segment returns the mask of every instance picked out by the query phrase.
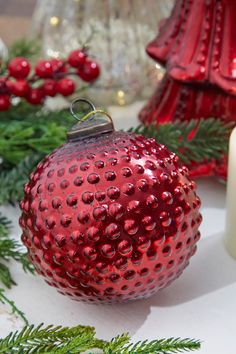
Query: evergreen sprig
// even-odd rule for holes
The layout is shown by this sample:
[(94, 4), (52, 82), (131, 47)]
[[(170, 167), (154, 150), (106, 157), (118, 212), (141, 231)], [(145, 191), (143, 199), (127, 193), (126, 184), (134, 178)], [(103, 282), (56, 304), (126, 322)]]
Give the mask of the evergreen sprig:
[(196, 162), (202, 162), (205, 160), (218, 159), (228, 151), (228, 142), (230, 134), (234, 125), (232, 122), (228, 123), (221, 121), (223, 120), (212, 118), (197, 120), (193, 120), (182, 122), (178, 121), (164, 124), (158, 126), (154, 125), (148, 126), (140, 125), (136, 128), (132, 128), (129, 130), (137, 134), (141, 134), (147, 137), (152, 137), (156, 139), (158, 143), (166, 145), (169, 149), (177, 154), (185, 163)]
[[(4, 216), (0, 212), (0, 282), (8, 288), (16, 284), (13, 279), (8, 265), (8, 261), (12, 259), (18, 262), (20, 262), (24, 270), (33, 273), (33, 267), (29, 261), (27, 255), (24, 251), (22, 245), (17, 242), (17, 241), (10, 238), (10, 230), (11, 224), (9, 220)], [(10, 306), (13, 312), (20, 316), (25, 323), (28, 324), (27, 320), (22, 311), (18, 309), (14, 302), (8, 298), (5, 294), (4, 289), (0, 288), (0, 302), (1, 302)]]
[(162, 354), (181, 353), (185, 352), (194, 351), (200, 349), (201, 344), (200, 341), (187, 338), (186, 339), (176, 338), (163, 339), (150, 341), (146, 340), (144, 341), (140, 341), (134, 344), (133, 343), (129, 344), (130, 339), (127, 335), (123, 335), (115, 338), (105, 347), (104, 353), (107, 354), (115, 353), (126, 354), (140, 354), (153, 353)]
[(165, 354), (178, 353), (200, 349), (200, 343), (198, 340), (174, 338), (139, 342), (135, 344), (130, 344), (130, 338), (128, 334), (115, 337), (112, 341), (108, 342), (96, 338), (95, 328), (87, 326), (65, 327), (51, 325), (47, 326), (41, 324), (38, 326), (26, 326), (20, 331), (12, 332), (6, 337), (0, 340), (0, 354), (7, 354), (28, 353), (32, 354), (36, 353), (41, 354), (76, 354), (81, 353), (87, 350), (92, 350), (99, 349), (105, 354)]
[(10, 222), (4, 217), (0, 213), (0, 282), (8, 288), (15, 284), (10, 272), (7, 262), (12, 259), (16, 261), (21, 263), (24, 270), (33, 273), (33, 267), (29, 261), (26, 253), (25, 253), (21, 244), (15, 240), (9, 237), (10, 227)]
[(6, 113), (0, 113), (0, 157), (3, 161), (0, 165), (0, 204), (6, 203), (10, 203), (14, 204), (20, 200), (23, 194), (23, 186), (28, 179), (29, 174), (36, 166), (39, 161), (47, 154), (62, 144), (66, 139), (66, 131), (73, 125), (74, 120), (69, 113), (68, 110), (64, 110), (52, 112), (45, 111), (45, 109), (39, 109), (34, 106), (31, 106), (25, 103), (22, 103), (11, 109)]
[(13, 204), (21, 200), (23, 196), (23, 186), (27, 181), (29, 177), (30, 172), (34, 169), (37, 164), (43, 157), (43, 155), (35, 153), (35, 154), (26, 157), (15, 166), (10, 169), (3, 170), (0, 174), (0, 204), (9, 203)]
[(4, 216), (0, 213), (0, 237), (1, 237), (5, 236), (4, 237), (8, 235), (10, 230), (11, 224), (10, 220), (9, 220)]
[(13, 58), (21, 56), (22, 57), (26, 57), (29, 59), (33, 59), (37, 57), (38, 57), (39, 53), (40, 53), (41, 47), (40, 43), (36, 40), (34, 39), (22, 38), (13, 42), (13, 44), (9, 47), (9, 51), (8, 58), (9, 60)]
[(60, 144), (65, 141), (67, 128), (72, 125), (73, 119), (68, 112), (68, 110), (63, 110), (59, 112), (46, 112), (43, 110), (36, 111), (32, 109), (25, 108), (27, 114), (23, 112), (21, 103), (20, 105), (11, 109), (4, 115), (0, 113), (0, 155), (3, 160), (3, 165), (5, 168), (15, 166), (26, 157), (37, 153), (45, 155), (60, 145)]
[[(11, 223), (8, 219), (0, 214), (0, 282), (8, 288), (16, 284), (13, 279), (8, 266), (8, 261), (12, 259), (16, 261), (21, 263), (24, 270), (33, 273), (33, 267), (29, 261), (27, 254), (23, 251), (23, 247), (17, 241), (10, 238), (9, 236)], [(4, 290), (0, 288), (0, 301), (9, 305), (14, 313), (17, 313), (27, 324), (27, 321), (23, 313), (16, 306), (13, 301), (9, 300), (4, 294)]]
[(15, 302), (9, 299), (5, 294), (5, 290), (0, 288), (0, 302), (4, 304), (9, 305), (11, 309), (13, 314), (15, 314), (21, 318), (26, 325), (28, 325), (28, 321), (23, 312), (16, 306)]

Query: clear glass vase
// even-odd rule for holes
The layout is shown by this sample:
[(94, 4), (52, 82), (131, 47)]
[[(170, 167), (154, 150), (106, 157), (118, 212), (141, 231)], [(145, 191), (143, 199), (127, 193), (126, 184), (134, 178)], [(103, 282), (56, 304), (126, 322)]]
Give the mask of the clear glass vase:
[(162, 76), (162, 69), (146, 55), (145, 48), (147, 44), (156, 34), (159, 20), (169, 15), (172, 6), (173, 0), (127, 0), (38, 0), (32, 22), (32, 34), (42, 40), (43, 55), (51, 57), (64, 56), (74, 49), (82, 46), (89, 40), (89, 53), (94, 56), (101, 66), (101, 76), (90, 88), (88, 94), (101, 105), (114, 104), (124, 105), (138, 99), (148, 97)]

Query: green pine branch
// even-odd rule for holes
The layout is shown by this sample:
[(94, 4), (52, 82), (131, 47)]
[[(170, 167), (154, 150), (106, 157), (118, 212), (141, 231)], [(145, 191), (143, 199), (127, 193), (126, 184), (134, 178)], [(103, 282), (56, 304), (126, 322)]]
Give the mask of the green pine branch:
[(14, 204), (20, 200), (23, 194), (23, 185), (27, 182), (29, 174), (36, 166), (39, 161), (47, 154), (65, 142), (66, 138), (66, 132), (73, 124), (74, 120), (70, 115), (68, 110), (49, 112), (35, 107), (23, 102), (16, 107), (12, 107), (7, 113), (0, 112), (0, 156), (3, 161), (0, 167), (0, 204), (6, 203), (10, 203)]
[(193, 120), (182, 122), (178, 121), (160, 125), (159, 126), (153, 125), (150, 126), (140, 125), (136, 128), (132, 128), (128, 130), (137, 134), (142, 134), (148, 138), (152, 137), (156, 139), (157, 142), (165, 145), (172, 151), (176, 153), (185, 163), (196, 162), (203, 162), (204, 160), (219, 159), (222, 155), (227, 153), (228, 149), (228, 143), (230, 134), (234, 125), (232, 122), (228, 123), (224, 122), (221, 119), (210, 118), (203, 120)]
[(187, 338), (185, 339), (175, 338), (163, 339), (150, 341), (144, 340), (146, 341), (140, 341), (134, 344), (129, 344), (130, 339), (125, 335), (117, 337), (108, 344), (104, 351), (105, 354), (117, 353), (122, 354), (142, 354), (151, 353), (162, 354), (181, 353), (185, 352), (194, 351), (200, 349), (201, 344), (200, 341)]
[[(73, 119), (66, 110), (58, 112), (51, 112), (28, 110), (27, 106), (19, 104), (19, 106), (11, 108), (7, 114), (0, 113), (0, 155), (3, 160), (3, 166), (7, 167), (15, 166), (27, 156), (31, 156), (37, 153), (45, 156), (48, 152), (49, 153), (64, 142), (66, 138), (66, 133), (68, 129), (73, 123)], [(23, 106), (25, 107), (25, 113), (21, 111)]]
[(7, 337), (0, 339), (0, 353), (4, 354), (19, 353), (70, 354), (76, 354), (81, 353), (87, 350), (101, 349), (104, 354), (165, 354), (185, 352), (200, 349), (200, 342), (196, 340), (175, 338), (139, 342), (135, 344), (130, 344), (130, 338), (128, 334), (118, 336), (110, 342), (104, 341), (96, 338), (95, 328), (87, 326), (65, 327), (49, 325), (48, 327), (41, 324), (36, 327), (32, 325), (24, 327), (21, 331), (12, 332)]
[(21, 57), (25, 57), (29, 59), (33, 59), (37, 57), (40, 53), (41, 48), (40, 44), (37, 40), (33, 39), (22, 38), (13, 42), (11, 46), (9, 48), (8, 60), (10, 60), (13, 58), (21, 56)]
[(0, 237), (1, 237), (5, 236), (4, 237), (8, 235), (10, 230), (11, 224), (10, 220), (9, 220), (4, 216), (0, 213)]
[(15, 314), (22, 319), (26, 326), (27, 324), (28, 326), (28, 320), (26, 318), (24, 313), (20, 310), (18, 308), (14, 302), (14, 301), (11, 300), (6, 297), (4, 289), (0, 288), (0, 302), (4, 304), (9, 305), (11, 309), (13, 314)]
[(21, 161), (15, 166), (10, 169), (3, 170), (0, 174), (0, 204), (9, 203), (13, 204), (21, 200), (23, 196), (23, 190), (24, 184), (28, 181), (29, 175), (36, 166), (39, 161), (43, 158), (43, 155), (37, 153), (31, 156), (28, 156)]
[(15, 240), (14, 240), (9, 237), (10, 229), (10, 222), (4, 217), (0, 213), (0, 280), (5, 286), (9, 288), (13, 285), (16, 285), (12, 277), (8, 267), (7, 262), (12, 259), (22, 264), (23, 270), (33, 273), (33, 267), (29, 261), (26, 253), (25, 253), (21, 244)]
[[(9, 288), (13, 285), (16, 285), (9, 270), (8, 261), (12, 259), (16, 261), (21, 263), (24, 270), (25, 271), (33, 272), (33, 267), (29, 262), (27, 254), (23, 251), (23, 247), (17, 241), (12, 239), (9, 237), (11, 224), (9, 220), (4, 216), (0, 212), (0, 282), (8, 288)], [(8, 298), (5, 294), (4, 289), (0, 288), (0, 302), (9, 305), (11, 308), (13, 313), (17, 314), (27, 324), (28, 324), (27, 320), (22, 311), (18, 309), (14, 302)]]
[(0, 353), (24, 353), (46, 353), (50, 354), (54, 353), (61, 354), (71, 353), (71, 354), (83, 352), (90, 349), (96, 348), (97, 346), (101, 347), (105, 342), (96, 340), (95, 335), (95, 328), (87, 326), (65, 327), (49, 325), (50, 326), (44, 326), (41, 324), (36, 327), (32, 325), (24, 327), (23, 330), (11, 333), (5, 338), (0, 340)]

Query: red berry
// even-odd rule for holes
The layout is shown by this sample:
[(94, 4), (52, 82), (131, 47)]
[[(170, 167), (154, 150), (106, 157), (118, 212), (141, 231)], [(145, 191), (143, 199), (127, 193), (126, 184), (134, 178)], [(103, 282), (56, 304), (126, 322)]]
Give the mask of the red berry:
[(11, 76), (17, 79), (23, 79), (27, 77), (30, 71), (30, 65), (27, 59), (23, 57), (17, 57), (13, 59), (12, 59), (9, 64), (8, 67), (9, 72)]
[(0, 77), (0, 94), (4, 94), (4, 93), (8, 92), (7, 84), (7, 80), (6, 77), (2, 77), (1, 79)]
[(41, 78), (50, 78), (52, 76), (54, 69), (53, 71), (53, 66), (50, 60), (40, 60), (37, 64), (35, 68), (35, 74)]
[(57, 93), (57, 83), (52, 79), (46, 79), (44, 83), (42, 88), (43, 88), (44, 93), (47, 97), (48, 96), (54, 97)]
[(66, 72), (66, 68), (65, 64), (62, 60), (55, 58), (54, 58), (50, 60), (51, 66), (52, 64), (53, 72)]
[(60, 94), (64, 96), (68, 96), (72, 94), (75, 90), (75, 85), (74, 81), (68, 78), (64, 78), (60, 80), (59, 80), (57, 84), (57, 89)]
[(82, 68), (79, 71), (78, 69), (78, 74), (83, 81), (90, 82), (96, 80), (100, 73), (100, 68), (98, 64), (95, 61), (87, 60), (84, 64)]
[(9, 109), (10, 105), (10, 99), (8, 95), (4, 94), (5, 95), (0, 95), (0, 111), (5, 111)]
[(42, 89), (43, 88), (32, 88), (29, 92), (26, 98), (28, 102), (34, 105), (41, 104), (43, 103), (44, 99), (44, 93)]
[(73, 67), (77, 68), (81, 66), (85, 63), (87, 55), (84, 51), (80, 50), (75, 50), (71, 52), (68, 58), (68, 63)]
[(10, 93), (11, 95), (12, 91), (12, 87), (14, 86), (14, 82), (11, 80), (6, 80), (6, 84), (5, 82), (7, 93)]
[(12, 82), (8, 80), (7, 84), (10, 91), (10, 92), (16, 96), (21, 97), (25, 97), (29, 91), (30, 88), (28, 82), (24, 80), (19, 80), (15, 82)]

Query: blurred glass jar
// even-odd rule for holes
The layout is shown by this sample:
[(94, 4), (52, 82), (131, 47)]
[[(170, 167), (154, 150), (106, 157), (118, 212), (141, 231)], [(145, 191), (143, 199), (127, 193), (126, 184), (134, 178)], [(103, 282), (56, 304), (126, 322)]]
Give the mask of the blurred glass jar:
[(66, 56), (72, 50), (83, 46), (88, 40), (89, 48), (89, 55), (94, 56), (101, 66), (101, 76), (91, 87), (88, 91), (88, 95), (92, 95), (94, 100), (104, 105), (113, 104), (124, 105), (149, 96), (163, 75), (163, 69), (146, 55), (145, 49), (146, 45), (156, 34), (159, 20), (168, 16), (171, 10), (174, 0), (128, 0), (38, 0), (32, 20), (32, 35), (41, 39), (43, 55), (50, 57)]

